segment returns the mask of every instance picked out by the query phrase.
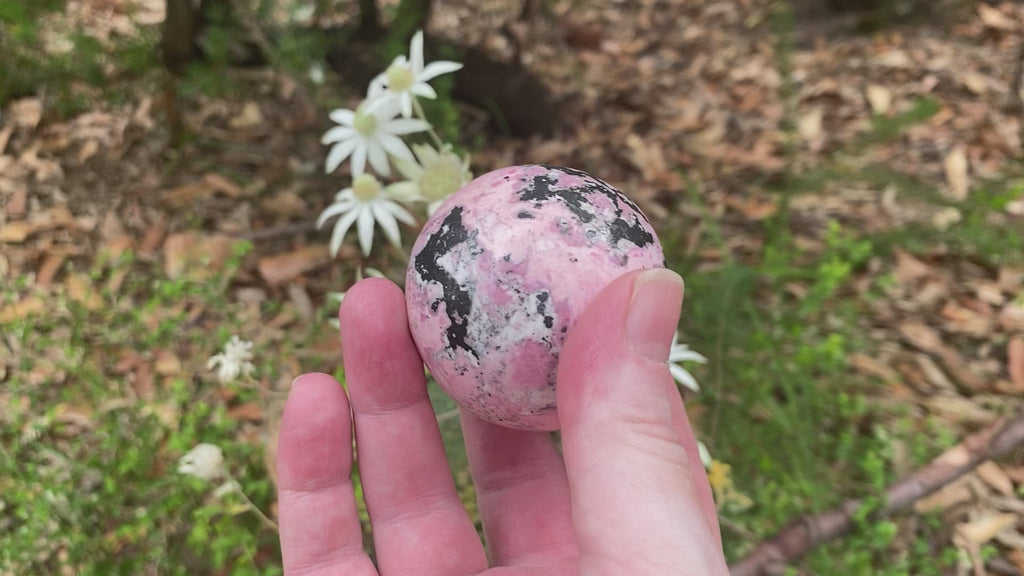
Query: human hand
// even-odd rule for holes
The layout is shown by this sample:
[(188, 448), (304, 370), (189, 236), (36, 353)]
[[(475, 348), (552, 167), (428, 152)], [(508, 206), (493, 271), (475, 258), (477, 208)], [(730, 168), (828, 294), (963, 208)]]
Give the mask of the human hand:
[[(627, 273), (606, 286), (571, 330), (560, 355), (557, 394), (562, 443), (561, 453), (547, 433), (510, 430), (483, 421), (463, 410), (460, 416), (491, 562), (456, 492), (425, 383), (423, 365), (409, 333), (403, 294), (396, 285), (376, 277), (360, 282), (347, 293), (340, 314), (348, 394), (330, 375), (306, 374), (296, 380), (285, 408), (278, 448), (279, 516), (285, 575), (405, 576), (650, 575), (727, 575), (710, 488), (698, 456), (697, 445), (666, 361), (681, 307), (683, 284), (675, 273), (659, 270)], [(351, 475), (353, 422), (357, 441), (360, 477), (373, 531), (378, 568), (364, 552)]]

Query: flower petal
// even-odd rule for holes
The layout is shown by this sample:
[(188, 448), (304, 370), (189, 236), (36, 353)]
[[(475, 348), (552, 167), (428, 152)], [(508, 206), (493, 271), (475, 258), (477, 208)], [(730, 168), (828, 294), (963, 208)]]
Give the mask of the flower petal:
[(371, 205), (375, 221), (379, 224), (385, 235), (396, 247), (401, 248), (400, 232), (395, 217), (388, 208), (387, 204), (383, 202), (376, 202)]
[(682, 385), (696, 392), (700, 392), (700, 388), (695, 378), (690, 373), (680, 366), (671, 363), (669, 366), (672, 376)]
[(386, 73), (382, 72), (372, 79), (368, 86), (367, 97), (363, 104), (365, 106), (369, 106), (368, 102), (369, 102), (380, 95), (385, 91), (386, 79)]
[(445, 199), (440, 199), (435, 201), (428, 205), (427, 210), (428, 217), (433, 215), (437, 210), (443, 203)]
[(364, 206), (359, 215), (357, 224), (358, 228), (358, 238), (364, 255), (368, 256), (372, 249), (373, 233), (375, 220), (371, 208), (371, 206)]
[(430, 124), (420, 119), (395, 119), (379, 126), (378, 131), (382, 133), (401, 135), (424, 131), (430, 129)]
[(424, 55), (423, 50), (424, 44), (423, 31), (419, 29), (413, 36), (410, 42), (410, 57), (413, 74), (417, 76), (424, 68)]
[(402, 159), (410, 161), (414, 161), (413, 155), (406, 144), (398, 136), (383, 133), (379, 139), (379, 142), (389, 154), (396, 158)]
[(707, 363), (708, 359), (699, 353), (690, 349), (685, 345), (676, 345), (671, 348), (669, 358), (669, 362), (675, 362), (692, 361), (704, 364)]
[[(411, 94), (407, 91), (403, 91), (400, 95), (399, 99), (401, 106), (401, 113), (404, 118), (411, 118), (413, 110), (412, 102), (412, 98)], [(415, 88), (415, 85), (412, 87)]]
[(424, 83), (417, 83), (410, 87), (409, 93), (410, 92), (415, 95), (429, 99), (437, 99), (437, 92), (428, 84)]
[(328, 144), (345, 140), (357, 134), (356, 130), (354, 128), (346, 126), (336, 126), (327, 131), (323, 136), (321, 140), (321, 144)]
[(389, 143), (393, 146), (393, 141), (389, 141), (389, 137), (383, 137), (381, 142), (393, 157), (393, 163), (400, 173), (409, 181), (418, 181), (425, 172), (421, 165), (412, 159), (403, 158), (394, 154), (388, 147)]
[(366, 105), (364, 111), (373, 115), (378, 120), (378, 131), (382, 128), (397, 116), (400, 110), (401, 105), (397, 93), (390, 91), (385, 91), (378, 96), (374, 101)]
[(389, 201), (385, 203), (388, 210), (400, 221), (411, 226), (416, 226), (415, 218), (403, 207), (397, 203)]
[(367, 143), (363, 142), (361, 146), (356, 147), (352, 154), (352, 175), (356, 177), (363, 174), (365, 170), (367, 151)]
[(355, 118), (355, 113), (353, 110), (345, 109), (336, 109), (331, 111), (329, 115), (330, 119), (336, 123), (348, 126), (352, 126)]
[(385, 189), (386, 194), (390, 197), (403, 202), (410, 202), (418, 200), (420, 196), (420, 189), (418, 184), (412, 181), (404, 181), (388, 185)]
[(332, 257), (336, 257), (346, 233), (356, 219), (365, 207), (361, 206), (357, 206), (354, 210), (346, 214), (335, 223), (330, 242), (330, 252)]
[(362, 139), (353, 138), (353, 139), (341, 141), (333, 146), (329, 152), (325, 164), (325, 172), (330, 173), (337, 169), (340, 164), (359, 147), (362, 142)]
[(427, 82), (438, 76), (460, 70), (464, 66), (460, 63), (451, 61), (437, 61), (426, 65), (422, 72), (416, 75), (417, 82)]
[(382, 176), (389, 176), (391, 171), (389, 166), (387, 154), (380, 141), (376, 140), (371, 140), (368, 144), (367, 148), (370, 164), (377, 173)]
[(350, 211), (357, 205), (354, 203), (351, 202), (347, 203), (336, 203), (329, 206), (321, 212), (316, 222), (316, 228), (321, 228), (324, 223), (331, 218)]

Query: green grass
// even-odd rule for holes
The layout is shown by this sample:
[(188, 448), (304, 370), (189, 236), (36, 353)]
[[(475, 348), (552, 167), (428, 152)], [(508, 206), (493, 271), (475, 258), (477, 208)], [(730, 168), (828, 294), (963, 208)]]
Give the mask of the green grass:
[[(201, 441), (216, 444), (224, 449), (228, 471), (257, 506), (266, 511), (276, 496), (264, 466), (262, 445), (244, 439), (242, 424), (230, 416), (230, 406), (262, 399), (255, 389), (216, 384), (202, 365), (232, 333), (249, 334), (252, 326), (240, 326), (233, 318), (241, 309), (227, 299), (223, 281), (168, 280), (129, 257), (92, 272), (93, 286), (102, 286), (114, 273), (129, 271), (125, 284), (116, 292), (96, 289), (94, 306), (63, 297), (49, 299), (46, 314), (24, 317), (1, 327), (23, 356), (4, 389), (14, 400), (3, 409), (4, 426), (0, 427), (0, 569), (19, 574), (48, 574), (71, 568), (78, 574), (193, 574), (197, 573), (280, 574), (276, 532), (261, 525), (260, 520), (235, 493), (215, 498), (213, 484), (176, 473), (177, 459)], [(181, 373), (153, 374), (152, 388), (144, 391), (116, 366), (133, 351), (150, 360), (157, 349), (174, 352), (184, 362)], [(273, 346), (285, 358), (316, 334), (296, 331)], [(17, 283), (4, 288), (4, 303), (24, 296)], [(268, 379), (277, 376), (264, 367), (259, 374)], [(224, 274), (238, 266), (241, 252)], [(198, 306), (204, 311), (198, 316), (189, 316)]]

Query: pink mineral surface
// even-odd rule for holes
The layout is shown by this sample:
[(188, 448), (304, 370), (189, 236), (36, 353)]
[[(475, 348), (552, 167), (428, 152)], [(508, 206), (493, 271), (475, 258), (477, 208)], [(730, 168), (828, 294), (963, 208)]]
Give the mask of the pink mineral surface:
[(511, 428), (552, 431), (558, 428), (555, 386), (558, 356), (568, 331), (600, 290), (614, 278), (630, 270), (664, 266), (663, 252), (651, 224), (631, 200), (607, 184), (575, 169), (536, 165), (505, 168), (478, 177), (447, 200), (426, 223), (413, 248), (406, 280), (406, 295), (410, 329), (423, 360), (438, 383), (461, 406), (488, 421)]

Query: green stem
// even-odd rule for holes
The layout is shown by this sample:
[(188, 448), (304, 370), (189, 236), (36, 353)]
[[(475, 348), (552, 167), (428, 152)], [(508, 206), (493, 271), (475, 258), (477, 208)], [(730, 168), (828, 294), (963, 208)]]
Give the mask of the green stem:
[(228, 478), (230, 482), (232, 482), (236, 492), (245, 500), (251, 510), (258, 515), (264, 524), (276, 531), (280, 531), (278, 525), (265, 514), (245, 493), (242, 489), (239, 483), (232, 478)]
[(428, 123), (429, 127), (428, 132), (434, 141), (439, 151), (444, 145), (444, 143), (427, 119), (424, 111), (417, 97), (412, 96), (412, 101), (415, 114), (422, 120)]

